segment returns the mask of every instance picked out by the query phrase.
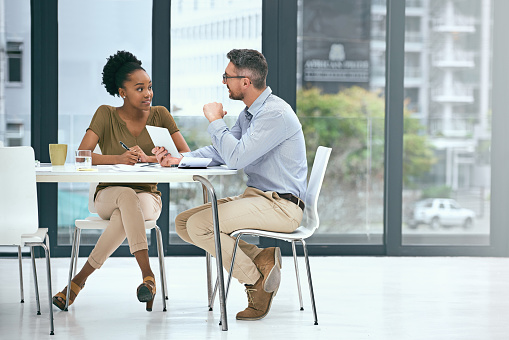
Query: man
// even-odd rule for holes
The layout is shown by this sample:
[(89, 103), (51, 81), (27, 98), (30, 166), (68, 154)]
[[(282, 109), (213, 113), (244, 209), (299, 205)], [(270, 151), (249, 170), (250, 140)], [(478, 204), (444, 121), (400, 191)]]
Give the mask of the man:
[[(224, 266), (229, 271), (235, 240), (228, 235), (238, 229), (256, 229), (283, 232), (291, 232), (298, 228), (302, 219), (306, 187), (307, 169), (304, 138), (301, 125), (295, 113), (287, 103), (273, 94), (266, 82), (268, 67), (265, 57), (259, 51), (244, 49), (233, 49), (226, 55), (230, 61), (223, 75), (223, 82), (229, 90), (229, 97), (234, 100), (241, 100), (247, 105), (230, 130), (222, 119), (226, 113), (220, 103), (210, 103), (203, 106), (204, 115), (210, 123), (207, 129), (212, 139), (212, 145), (184, 154), (193, 157), (209, 157), (213, 159), (212, 165), (226, 164), (229, 168), (242, 169), (248, 177), (247, 188), (243, 194), (218, 200), (218, 210)], [(272, 300), (278, 289), (280, 281), (281, 253), (279, 248), (262, 249), (241, 240), (239, 246), (232, 275), (245, 285), (248, 298), (248, 307), (236, 315), (237, 320), (257, 320), (267, 316)], [(181, 238), (215, 255), (213, 224), (210, 203), (180, 213), (176, 219), (176, 231)], [(163, 148), (155, 148), (155, 153), (159, 162), (164, 166), (178, 163), (180, 159), (170, 157)]]

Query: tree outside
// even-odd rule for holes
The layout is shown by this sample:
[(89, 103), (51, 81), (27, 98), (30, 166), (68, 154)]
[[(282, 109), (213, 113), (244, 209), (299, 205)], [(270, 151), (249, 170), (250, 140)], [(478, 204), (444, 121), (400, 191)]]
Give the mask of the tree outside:
[[(384, 141), (384, 116), (385, 102), (380, 93), (354, 86), (343, 90), (336, 94), (323, 94), (317, 87), (298, 91), (297, 98), (297, 113), (302, 124), (306, 140), (308, 163), (310, 170), (318, 146), (322, 145), (333, 148), (320, 198), (321, 231), (338, 233), (364, 231), (372, 231), (373, 225), (382, 225), (383, 209)], [(418, 178), (429, 171), (435, 161), (432, 148), (425, 134), (425, 128), (418, 120), (413, 118), (405, 102), (404, 119), (404, 129), (403, 182), (410, 187), (414, 187)]]

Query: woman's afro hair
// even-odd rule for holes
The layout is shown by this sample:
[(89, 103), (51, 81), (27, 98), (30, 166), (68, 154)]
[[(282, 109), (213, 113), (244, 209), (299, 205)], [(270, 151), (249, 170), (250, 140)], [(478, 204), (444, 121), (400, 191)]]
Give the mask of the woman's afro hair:
[(128, 80), (130, 74), (134, 71), (139, 69), (144, 70), (141, 66), (142, 62), (131, 53), (126, 51), (117, 51), (117, 53), (109, 57), (103, 69), (102, 76), (102, 83), (105, 87), (108, 93), (115, 97), (119, 95), (118, 89), (122, 87), (125, 81)]

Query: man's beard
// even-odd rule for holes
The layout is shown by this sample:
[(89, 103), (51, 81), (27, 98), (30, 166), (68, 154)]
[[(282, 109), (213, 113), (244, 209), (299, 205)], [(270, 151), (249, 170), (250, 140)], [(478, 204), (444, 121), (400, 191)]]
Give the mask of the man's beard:
[(234, 93), (233, 92), (230, 88), (228, 88), (229, 92), (229, 98), (233, 100), (243, 100), (244, 98), (243, 92), (242, 94), (241, 92), (236, 94)]

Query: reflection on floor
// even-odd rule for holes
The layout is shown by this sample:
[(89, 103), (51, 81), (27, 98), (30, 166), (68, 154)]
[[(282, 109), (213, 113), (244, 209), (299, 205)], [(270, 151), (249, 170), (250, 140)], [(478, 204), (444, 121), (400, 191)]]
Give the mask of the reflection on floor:
[[(492, 339), (507, 339), (509, 332), (507, 317), (509, 313), (509, 258), (419, 257), (312, 257), (310, 261), (312, 266), (319, 324), (314, 326), (303, 260), (300, 265), (305, 310), (300, 312), (292, 258), (283, 258), (282, 284), (267, 317), (259, 321), (235, 321), (235, 314), (246, 307), (247, 301), (243, 288), (238, 282), (233, 282), (227, 306), (229, 329), (226, 333), (219, 327), (219, 306), (217, 300), (214, 312), (208, 312), (205, 273), (205, 259), (197, 257), (166, 257), (166, 265), (169, 290), (168, 312), (162, 312), (162, 303), (158, 294), (151, 313), (144, 311), (144, 305), (136, 301), (135, 290), (141, 279), (134, 258), (112, 258), (90, 278), (68, 313), (55, 309), (55, 336), (49, 336), (47, 293), (44, 258), (38, 260), (42, 315), (37, 317), (30, 263), (29, 259), (24, 259), (25, 303), (20, 305), (17, 259), (0, 259), (0, 333), (2, 339), (236, 339)], [(54, 294), (65, 286), (69, 258), (57, 258), (52, 260)], [(157, 259), (152, 258), (153, 268), (157, 269)], [(80, 266), (85, 262), (80, 257)]]

